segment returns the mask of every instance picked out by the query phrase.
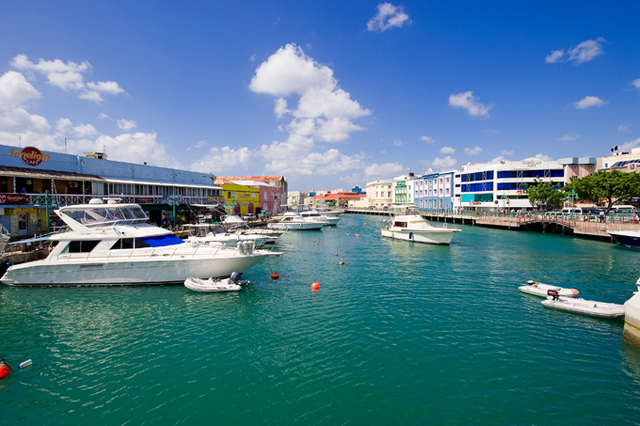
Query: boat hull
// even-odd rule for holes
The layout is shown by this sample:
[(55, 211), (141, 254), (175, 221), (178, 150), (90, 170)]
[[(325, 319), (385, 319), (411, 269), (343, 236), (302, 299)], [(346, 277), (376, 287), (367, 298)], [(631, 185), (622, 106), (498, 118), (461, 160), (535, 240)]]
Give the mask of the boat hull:
[(574, 289), (568, 289), (560, 287), (545, 284), (541, 283), (535, 283), (533, 284), (519, 287), (519, 290), (525, 293), (541, 297), (548, 297), (548, 291), (552, 290), (557, 292), (559, 296), (564, 297), (574, 298), (579, 294), (578, 290)]
[(299, 230), (297, 231), (308, 230), (321, 230), (324, 225), (323, 223), (274, 223), (269, 225), (269, 229), (278, 229), (290, 231)]
[(207, 279), (209, 280), (204, 280), (192, 277), (188, 277), (184, 282), (185, 287), (193, 291), (206, 293), (229, 292), (236, 292), (241, 290), (241, 286), (236, 284), (231, 283), (229, 279), (217, 280)]
[(429, 244), (450, 245), (454, 234), (460, 230), (455, 229), (450, 229), (436, 228), (432, 230), (422, 231), (424, 230), (416, 231), (401, 229), (403, 230), (385, 229), (381, 229), (381, 235), (384, 237), (401, 240)]
[(608, 231), (616, 243), (623, 246), (637, 249), (640, 248), (640, 232), (636, 231)]
[(69, 260), (65, 262), (52, 262), (48, 259), (11, 266), (0, 281), (8, 286), (87, 286), (181, 284), (189, 277), (228, 277), (233, 272), (243, 273), (269, 255), (265, 252), (255, 253), (242, 256), (188, 258), (184, 256), (149, 258), (135, 258), (113, 259), (106, 262), (98, 262), (90, 258), (81, 260)]
[(563, 299), (555, 300), (550, 299), (542, 301), (542, 304), (547, 307), (573, 313), (602, 318), (620, 318), (625, 316), (625, 307), (622, 305), (592, 301), (581, 299)]

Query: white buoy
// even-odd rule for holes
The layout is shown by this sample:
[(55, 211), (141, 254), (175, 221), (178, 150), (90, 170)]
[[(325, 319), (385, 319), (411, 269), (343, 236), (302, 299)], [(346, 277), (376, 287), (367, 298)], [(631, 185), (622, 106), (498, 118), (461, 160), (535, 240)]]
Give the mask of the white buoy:
[(29, 359), (19, 364), (18, 368), (24, 368), (29, 366), (32, 365), (32, 361), (33, 360)]

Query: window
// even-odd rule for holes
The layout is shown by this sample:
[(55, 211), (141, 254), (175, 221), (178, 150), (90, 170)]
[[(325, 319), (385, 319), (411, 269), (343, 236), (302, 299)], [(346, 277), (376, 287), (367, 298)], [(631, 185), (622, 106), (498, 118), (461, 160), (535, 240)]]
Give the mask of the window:
[(67, 247), (64, 252), (73, 253), (88, 253), (92, 251), (100, 242), (100, 240), (87, 240), (85, 241), (71, 241)]

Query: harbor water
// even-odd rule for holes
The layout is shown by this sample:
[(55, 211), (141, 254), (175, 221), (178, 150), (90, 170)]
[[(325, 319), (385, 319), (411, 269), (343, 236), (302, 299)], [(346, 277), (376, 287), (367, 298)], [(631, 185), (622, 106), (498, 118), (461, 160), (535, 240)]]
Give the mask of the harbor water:
[[(0, 382), (1, 425), (106, 424), (279, 424), (330, 425), (461, 424), (628, 425), (640, 423), (640, 352), (622, 341), (623, 321), (597, 319), (543, 308), (541, 299), (517, 291), (529, 279), (578, 289), (582, 298), (622, 304), (632, 296), (640, 271), (639, 252), (608, 243), (565, 236), (491, 229), (467, 225), (448, 225), (461, 228), (450, 246), (434, 246), (380, 238), (381, 217), (345, 214), (338, 226), (317, 231), (291, 232), (282, 236), (279, 243), (284, 256), (265, 261), (243, 275), (252, 283), (238, 293), (198, 294), (179, 286), (44, 288), (14, 288), (0, 285), (0, 357), (9, 361), (15, 370)], [(33, 364), (17, 371), (16, 366), (29, 358)], [(280, 273), (280, 280), (271, 280), (271, 271)], [(309, 287), (316, 280), (321, 287), (315, 292)]]

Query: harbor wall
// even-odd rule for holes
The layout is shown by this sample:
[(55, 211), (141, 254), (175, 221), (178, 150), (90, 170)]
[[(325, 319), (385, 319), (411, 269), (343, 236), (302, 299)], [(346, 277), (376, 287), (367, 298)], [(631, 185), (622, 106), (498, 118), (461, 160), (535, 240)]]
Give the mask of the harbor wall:
[(625, 323), (623, 333), (623, 339), (628, 343), (639, 349), (640, 349), (640, 292), (638, 292), (630, 299), (625, 304)]

